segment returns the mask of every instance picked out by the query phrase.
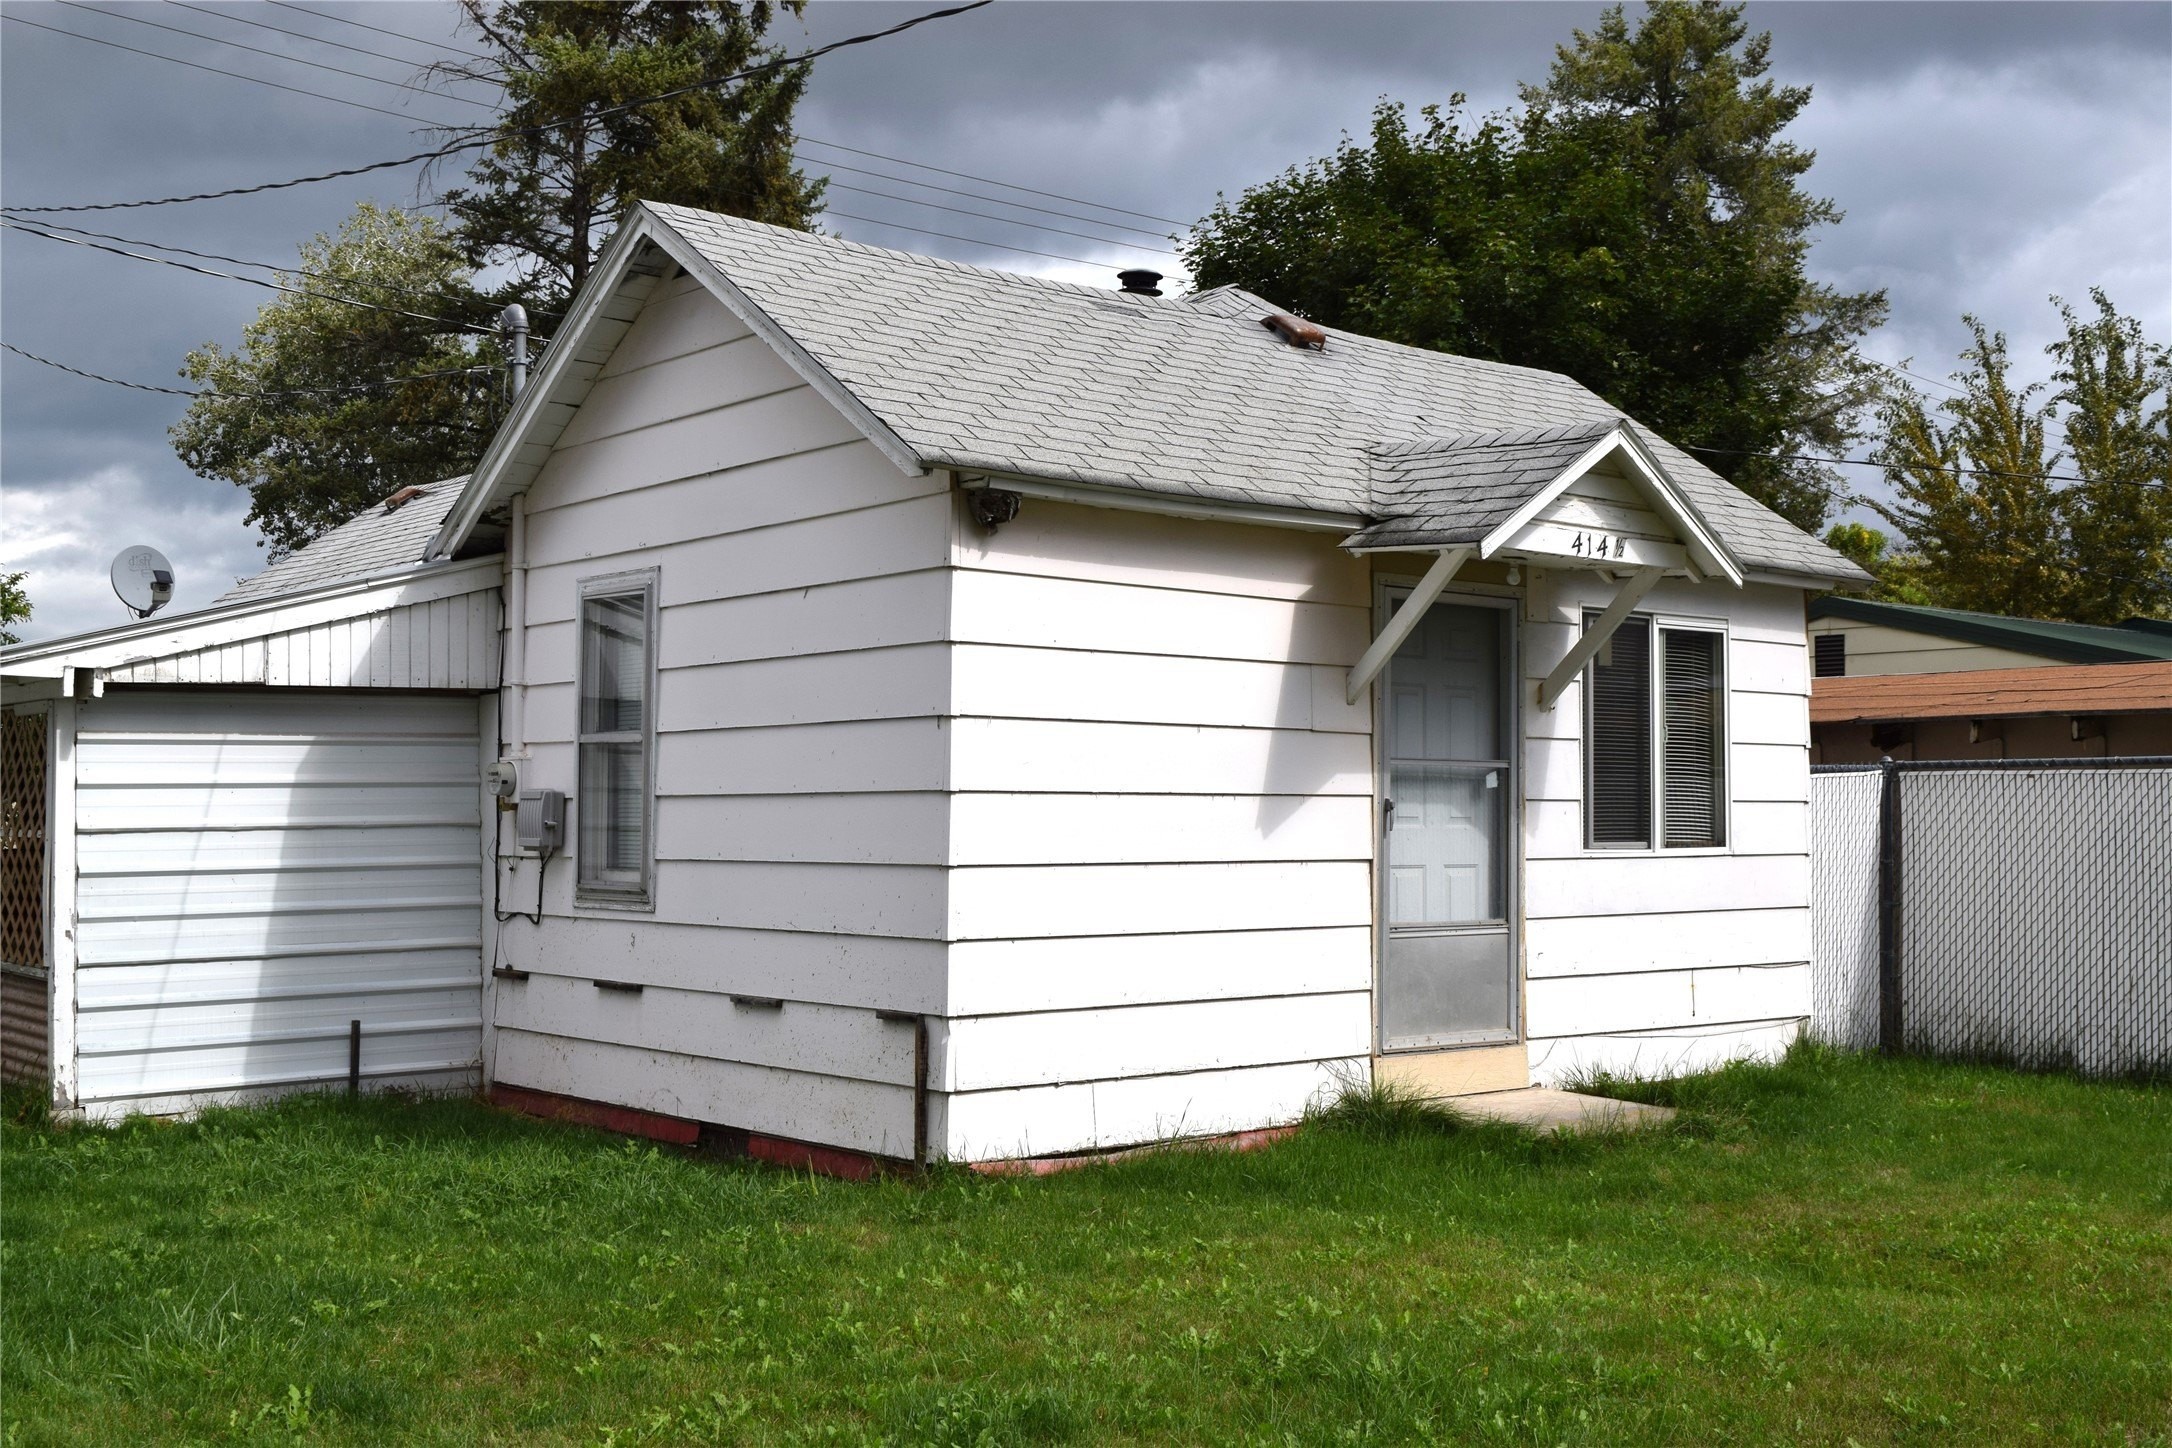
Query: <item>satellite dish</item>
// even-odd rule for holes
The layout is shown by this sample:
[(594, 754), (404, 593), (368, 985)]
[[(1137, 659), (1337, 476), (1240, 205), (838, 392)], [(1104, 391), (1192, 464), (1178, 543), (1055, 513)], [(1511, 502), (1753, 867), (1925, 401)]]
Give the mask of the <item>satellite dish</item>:
[(116, 594), (137, 618), (147, 618), (172, 600), (174, 577), (172, 565), (162, 553), (146, 544), (125, 548), (112, 563), (110, 577)]

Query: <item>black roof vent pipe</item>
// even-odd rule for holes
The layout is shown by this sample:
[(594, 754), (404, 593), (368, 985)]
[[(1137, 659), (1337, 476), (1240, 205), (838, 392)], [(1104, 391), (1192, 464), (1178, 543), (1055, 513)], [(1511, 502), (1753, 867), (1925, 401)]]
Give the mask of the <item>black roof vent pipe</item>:
[(1156, 297), (1163, 295), (1159, 287), (1164, 274), (1146, 269), (1129, 269), (1118, 272), (1121, 291), (1126, 294)]

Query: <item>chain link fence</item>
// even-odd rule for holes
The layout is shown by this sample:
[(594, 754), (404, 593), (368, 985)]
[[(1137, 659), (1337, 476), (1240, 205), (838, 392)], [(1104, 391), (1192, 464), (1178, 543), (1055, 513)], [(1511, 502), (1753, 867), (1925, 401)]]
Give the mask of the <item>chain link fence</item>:
[(2097, 1076), (2172, 1072), (2172, 759), (1910, 762), (1816, 769), (1812, 785), (1813, 1034), (1845, 1046), (1997, 1059), (2032, 1068), (2062, 1068)]

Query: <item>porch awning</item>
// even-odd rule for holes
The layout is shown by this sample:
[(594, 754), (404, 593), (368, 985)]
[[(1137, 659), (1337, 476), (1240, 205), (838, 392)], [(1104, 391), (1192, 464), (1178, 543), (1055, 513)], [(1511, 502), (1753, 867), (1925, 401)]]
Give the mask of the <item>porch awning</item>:
[(1547, 566), (1626, 572), (1654, 569), (1695, 578), (1718, 577), (1740, 586), (1742, 566), (1625, 420), (1617, 419), (1464, 436), (1374, 448), (1372, 492), (1379, 520), (1350, 535), (1343, 545), (1356, 552), (1469, 550), (1478, 559), (1509, 559)]

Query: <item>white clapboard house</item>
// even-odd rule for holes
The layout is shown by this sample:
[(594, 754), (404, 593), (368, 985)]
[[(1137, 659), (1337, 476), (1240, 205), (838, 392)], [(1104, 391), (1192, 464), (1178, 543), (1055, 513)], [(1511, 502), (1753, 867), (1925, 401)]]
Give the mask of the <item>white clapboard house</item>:
[[(1017, 276), (669, 207), (641, 206), (623, 226), (473, 476), (385, 504), (195, 613), (6, 653), (11, 795), (11, 867), (45, 902), (9, 940), (10, 1048), (68, 1110), (99, 1118), (346, 1079), (459, 1087), (876, 1156), (998, 1159), (1280, 1124), (1368, 1072), (1448, 1093), (1552, 1083), (1595, 1068), (1655, 1074), (1783, 1048), (1810, 1009), (1806, 593), (1860, 578), (1849, 564), (1569, 379), (1314, 328), (1229, 287), (1175, 298)], [(536, 798), (526, 825), (484, 786), (500, 758)], [(545, 791), (563, 791), (562, 838), (549, 845)]]

